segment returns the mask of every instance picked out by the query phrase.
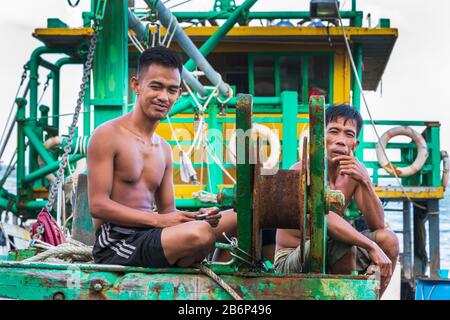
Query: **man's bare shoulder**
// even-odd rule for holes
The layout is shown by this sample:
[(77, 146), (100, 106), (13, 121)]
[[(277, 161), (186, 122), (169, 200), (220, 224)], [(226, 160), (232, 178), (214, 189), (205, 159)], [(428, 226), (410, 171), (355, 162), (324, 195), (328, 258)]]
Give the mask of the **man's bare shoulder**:
[(106, 122), (100, 125), (94, 130), (93, 135), (102, 137), (106, 135), (112, 135), (116, 136), (118, 131), (118, 128), (120, 128), (120, 118), (118, 118)]
[(167, 160), (171, 160), (172, 158), (172, 147), (164, 138), (159, 135), (155, 133), (154, 132), (153, 139), (153, 143), (158, 144), (160, 145), (162, 150), (163, 150), (164, 154), (165, 155)]
[(89, 141), (89, 146), (88, 153), (93, 151), (95, 149), (100, 152), (111, 151), (115, 152), (116, 148), (120, 143), (121, 139), (121, 127), (118, 122), (119, 118), (111, 120), (100, 125), (94, 130)]
[(160, 144), (162, 148), (166, 151), (167, 150), (171, 150), (171, 145), (162, 137), (156, 133), (154, 133), (153, 137), (154, 143), (159, 144)]
[(94, 131), (92, 135), (90, 140), (100, 141), (109, 145), (113, 145), (118, 143), (122, 140), (119, 138), (123, 137), (123, 131), (122, 133), (123, 128), (121, 125), (122, 117), (118, 117), (120, 118), (113, 119), (102, 124), (97, 127)]

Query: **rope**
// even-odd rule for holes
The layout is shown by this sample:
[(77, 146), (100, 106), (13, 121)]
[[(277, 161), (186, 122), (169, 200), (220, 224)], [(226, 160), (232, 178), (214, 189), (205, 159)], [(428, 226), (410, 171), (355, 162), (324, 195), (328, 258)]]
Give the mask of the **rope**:
[[(74, 115), (76, 113), (65, 113), (63, 114), (50, 115), (43, 117), (45, 116), (39, 117), (30, 117), (25, 121), (29, 122), (34, 121), (40, 119), (45, 119), (58, 118), (66, 116)], [(95, 112), (92, 110), (89, 111), (80, 111), (79, 114), (83, 114)]]
[[(176, 4), (168, 8), (170, 10), (171, 10), (176, 7), (182, 5), (191, 1), (193, 0), (186, 0), (186, 1)], [(168, 0), (166, 3), (169, 2)]]
[(9, 176), (15, 168), (16, 164), (17, 164), (17, 160), (15, 159), (17, 154), (17, 148), (16, 148), (5, 171), (5, 175), (4, 176), (0, 182), (0, 188), (2, 188)]
[(175, 28), (172, 32), (170, 38), (169, 38), (167, 43), (166, 46), (168, 48), (169, 48), (173, 38), (176, 32), (176, 26), (173, 28)]
[(41, 241), (33, 240), (30, 246), (45, 250), (45, 251), (38, 254), (34, 256), (21, 261), (24, 262), (37, 262), (44, 261), (50, 258), (55, 259), (55, 258), (61, 261), (78, 261), (89, 262), (93, 260), (92, 251), (93, 247), (85, 245), (82, 243), (73, 239), (68, 239), (67, 242), (61, 244), (57, 246), (53, 246)]
[[(218, 92), (218, 89), (222, 82), (222, 78), (218, 83), (214, 88), (214, 89), (203, 106), (198, 100), (196, 96), (193, 92), (192, 90), (183, 79), (183, 82), (187, 89), (190, 95), (193, 99), (198, 108), (201, 113), (204, 113), (205, 110), (213, 96)], [(202, 97), (200, 98), (204, 99), (207, 97)]]
[(193, 198), (197, 198), (198, 199), (202, 202), (206, 202), (217, 203), (217, 195), (213, 193), (205, 191), (206, 190), (200, 190), (200, 191), (192, 193)]
[(161, 44), (164, 46), (165, 46), (164, 44), (168, 35), (169, 35), (171, 26), (172, 26), (173, 21), (174, 17), (175, 16), (171, 15), (170, 21), (168, 26), (166, 30), (166, 33), (163, 39)]
[(42, 100), (44, 97), (47, 89), (49, 85), (49, 82), (52, 76), (51, 77), (51, 72), (49, 72), (47, 76), (47, 78), (43, 88), (43, 92), (42, 92), (37, 105), (39, 106), (41, 104)]
[[(354, 75), (361, 93), (364, 103), (365, 107), (367, 111), (374, 131), (379, 142), (380, 138), (381, 139), (379, 134), (375, 126), (375, 123), (372, 116), (363, 90), (361, 81), (359, 77), (350, 47), (342, 20), (339, 10), (339, 5), (337, 0), (335, 0), (335, 4), (337, 11), (342, 31), (343, 31), (344, 40), (349, 57)], [(410, 202), (417, 207), (423, 210), (427, 210), (427, 208), (413, 201), (407, 194), (398, 175), (391, 162), (389, 161), (389, 165), (403, 193)], [(387, 154), (385, 148), (381, 146), (384, 155), (388, 160)]]
[(156, 37), (156, 33), (152, 33), (152, 43), (151, 47), (155, 47)]
[[(27, 76), (27, 72), (28, 68), (26, 64), (23, 67), (23, 72), (21, 76), (21, 80), (17, 90), (11, 106), (9, 114), (2, 133), (0, 140), (0, 146), (2, 146), (2, 151), (0, 154), (0, 159), (3, 154), (3, 145), (6, 144), (9, 139), (8, 137), (5, 142), (4, 140), (6, 131), (7, 131), (8, 125), (12, 115), (16, 101), (24, 82)], [(15, 122), (13, 121), (10, 126), (14, 126)]]
[(220, 95), (217, 96), (217, 98), (218, 102), (219, 102), (223, 105), (230, 101), (232, 99), (233, 95), (233, 90), (231, 86), (229, 86), (228, 97), (226, 99), (222, 100), (220, 99)]
[(241, 296), (231, 287), (222, 279), (204, 264), (202, 263), (195, 266), (197, 267), (205, 274), (215, 281), (218, 285), (220, 285), (233, 299), (238, 300), (243, 300)]
[[(200, 122), (197, 130), (194, 135), (194, 138), (190, 147), (186, 154), (188, 156), (190, 155), (200, 136), (201, 130), (202, 132), (204, 122), (204, 118), (203, 114), (211, 100), (218, 90), (218, 85), (216, 86), (207, 99), (204, 105), (201, 105), (194, 94), (191, 89), (183, 79), (183, 82), (188, 90), (191, 96), (199, 109), (201, 115), (200, 116)], [(166, 117), (168, 121), (169, 126), (171, 130), (173, 138), (174, 138), (178, 147), (181, 152), (184, 152), (181, 148), (170, 121), (170, 117), (168, 114)]]
[(223, 165), (221, 161), (216, 156), (212, 151), (212, 150), (211, 146), (209, 142), (206, 142), (206, 149), (208, 153), (216, 163), (219, 167), (227, 176), (234, 184), (236, 184), (236, 180), (231, 176)]
[(144, 48), (140, 43), (138, 39), (133, 35), (132, 35), (130, 31), (128, 32), (128, 36), (133, 45), (138, 49), (138, 51), (142, 53), (145, 49)]

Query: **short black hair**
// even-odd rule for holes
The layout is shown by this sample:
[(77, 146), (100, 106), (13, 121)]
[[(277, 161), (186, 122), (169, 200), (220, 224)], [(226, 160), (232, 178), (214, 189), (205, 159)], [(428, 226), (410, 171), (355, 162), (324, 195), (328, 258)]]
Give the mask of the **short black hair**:
[(163, 46), (157, 46), (149, 48), (143, 51), (139, 57), (138, 68), (137, 73), (138, 71), (139, 76), (142, 71), (147, 69), (151, 64), (158, 64), (165, 67), (172, 68), (178, 68), (181, 77), (183, 66), (181, 59), (178, 54), (174, 51)]
[(344, 119), (344, 125), (348, 120), (352, 120), (356, 126), (356, 137), (358, 137), (362, 127), (362, 119), (361, 115), (358, 110), (351, 106), (347, 104), (335, 104), (327, 108), (325, 112), (326, 120), (326, 124), (327, 126), (330, 122), (337, 121), (339, 117)]

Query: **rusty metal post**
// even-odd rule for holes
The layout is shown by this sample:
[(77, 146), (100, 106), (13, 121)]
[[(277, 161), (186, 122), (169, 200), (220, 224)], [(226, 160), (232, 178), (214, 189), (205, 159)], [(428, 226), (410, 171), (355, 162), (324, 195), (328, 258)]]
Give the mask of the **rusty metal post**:
[[(239, 247), (246, 252), (252, 254), (253, 212), (253, 195), (254, 173), (254, 166), (250, 162), (251, 134), (247, 134), (242, 142), (244, 146), (240, 145), (236, 142), (237, 174), (237, 184), (236, 203), (235, 207), (237, 212), (237, 235)], [(236, 113), (236, 130), (242, 129), (245, 134), (252, 126), (252, 107), (253, 103), (251, 95), (241, 94), (237, 96)], [(237, 142), (241, 141), (238, 138)]]
[[(413, 244), (414, 260), (414, 276), (424, 276), (426, 272), (428, 259), (428, 254), (426, 248), (426, 239), (427, 235), (426, 233), (425, 222), (427, 218), (427, 212), (418, 206), (414, 206), (414, 212), (413, 221), (414, 225), (413, 236), (414, 240)], [(414, 201), (422, 206), (426, 206), (426, 201)]]
[(324, 111), (325, 101), (324, 96), (311, 96), (309, 105), (310, 129), (310, 184), (308, 190), (308, 211), (310, 215), (310, 222), (311, 256), (309, 270), (314, 273), (325, 273), (326, 231), (326, 227), (327, 201), (326, 197), (327, 167), (327, 162), (325, 138), (325, 115)]
[(438, 277), (438, 271), (440, 268), (440, 242), (439, 219), (439, 200), (435, 199), (427, 201), (428, 216), (429, 226), (429, 241), (430, 263), (430, 277)]
[(403, 252), (402, 259), (403, 273), (403, 277), (409, 281), (413, 278), (412, 261), (412, 250), (411, 217), (411, 202), (406, 199), (403, 203)]

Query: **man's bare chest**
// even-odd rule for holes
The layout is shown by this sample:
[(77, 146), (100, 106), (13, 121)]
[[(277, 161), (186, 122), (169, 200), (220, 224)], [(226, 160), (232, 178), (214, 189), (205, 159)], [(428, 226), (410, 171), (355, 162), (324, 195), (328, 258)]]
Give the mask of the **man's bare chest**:
[(166, 160), (162, 149), (161, 144), (145, 144), (139, 141), (131, 141), (126, 144), (121, 144), (123, 147), (119, 149), (114, 161), (114, 170), (115, 178), (119, 179), (124, 182), (130, 184), (143, 184), (148, 188), (156, 190), (160, 185), (164, 176), (166, 165)]

